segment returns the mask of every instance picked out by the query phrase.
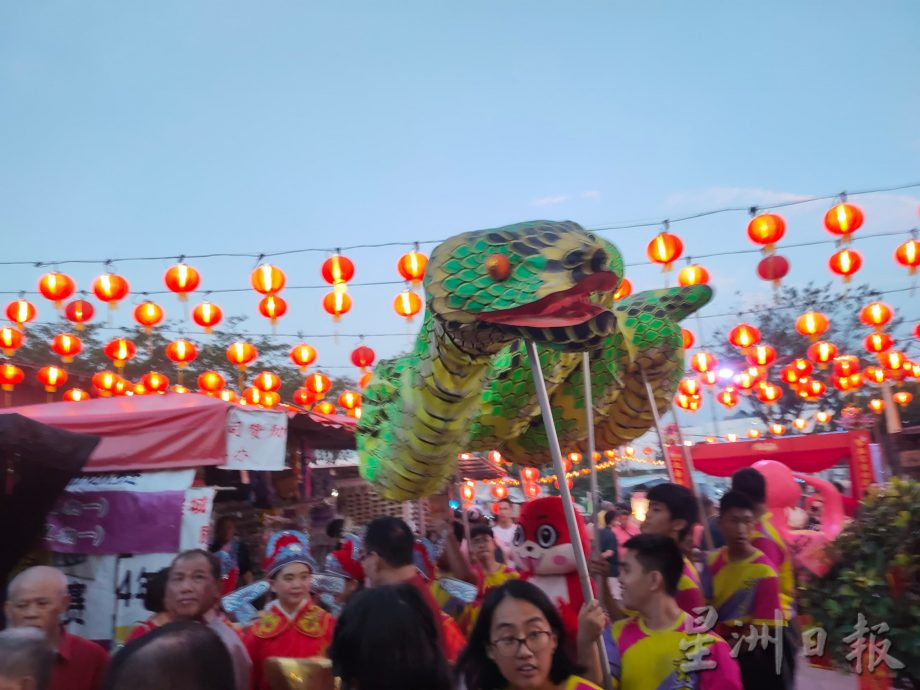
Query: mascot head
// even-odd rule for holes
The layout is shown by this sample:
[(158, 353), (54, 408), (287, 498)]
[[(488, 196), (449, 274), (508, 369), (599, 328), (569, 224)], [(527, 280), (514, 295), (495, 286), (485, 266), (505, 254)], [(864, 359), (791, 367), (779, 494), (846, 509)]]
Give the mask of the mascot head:
[(586, 527), (580, 515), (576, 514), (579, 535), (575, 541), (571, 538), (565, 518), (561, 496), (536, 499), (524, 505), (514, 539), (514, 549), (516, 558), (528, 575), (562, 575), (570, 573), (576, 569), (574, 545), (578, 544), (586, 553), (590, 553), (590, 545)]

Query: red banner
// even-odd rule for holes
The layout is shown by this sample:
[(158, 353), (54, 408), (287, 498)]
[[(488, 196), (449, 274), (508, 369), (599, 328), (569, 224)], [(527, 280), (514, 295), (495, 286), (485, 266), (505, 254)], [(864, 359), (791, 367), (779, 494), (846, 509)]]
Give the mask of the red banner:
[(678, 445), (668, 445), (666, 448), (666, 461), (670, 478), (672, 482), (684, 486), (692, 491), (695, 491), (691, 472), (690, 472), (684, 457), (684, 449)]
[(869, 432), (864, 430), (850, 432), (850, 468), (852, 488), (852, 497), (857, 500), (861, 500), (871, 484), (877, 481), (869, 448), (870, 440)]

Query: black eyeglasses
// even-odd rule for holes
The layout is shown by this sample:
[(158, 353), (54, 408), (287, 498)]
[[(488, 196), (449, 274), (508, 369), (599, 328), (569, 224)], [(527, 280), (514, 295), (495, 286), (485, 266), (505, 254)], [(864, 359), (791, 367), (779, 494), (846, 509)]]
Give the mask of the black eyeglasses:
[(522, 645), (526, 645), (530, 651), (536, 653), (542, 651), (548, 647), (553, 637), (553, 632), (542, 630), (529, 631), (524, 637), (518, 637), (508, 636), (500, 638), (491, 642), (491, 645), (499, 656), (508, 657), (515, 657), (519, 652)]

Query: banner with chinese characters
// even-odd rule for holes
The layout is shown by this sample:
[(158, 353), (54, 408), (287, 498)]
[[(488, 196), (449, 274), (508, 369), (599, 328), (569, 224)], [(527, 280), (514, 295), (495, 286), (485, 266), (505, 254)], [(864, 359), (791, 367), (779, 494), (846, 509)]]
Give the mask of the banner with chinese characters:
[(112, 640), (112, 625), (115, 600), (117, 556), (109, 555), (95, 556), (69, 555), (55, 556), (54, 564), (67, 575), (70, 607), (63, 618), (68, 631), (91, 640), (103, 641)]
[(185, 494), (182, 517), (180, 536), (179, 551), (183, 551), (198, 548), (207, 549), (210, 541), (209, 531), (215, 493), (215, 489), (207, 487), (189, 489)]
[(851, 493), (855, 499), (861, 500), (871, 484), (877, 481), (870, 445), (870, 436), (868, 431), (858, 430), (850, 433), (850, 464), (852, 488)]
[(195, 473), (194, 469), (148, 472), (137, 472), (86, 474), (76, 477), (67, 484), (66, 491), (70, 493), (84, 492), (121, 491), (148, 492), (179, 491), (187, 489), (192, 486)]
[(285, 458), (288, 417), (284, 411), (250, 410), (235, 407), (230, 409), (227, 416), (227, 462), (220, 468), (227, 470), (285, 470)]
[(666, 448), (666, 460), (670, 478), (672, 482), (684, 486), (692, 491), (694, 490), (693, 478), (685, 460), (683, 453), (683, 447), (679, 445), (668, 445)]

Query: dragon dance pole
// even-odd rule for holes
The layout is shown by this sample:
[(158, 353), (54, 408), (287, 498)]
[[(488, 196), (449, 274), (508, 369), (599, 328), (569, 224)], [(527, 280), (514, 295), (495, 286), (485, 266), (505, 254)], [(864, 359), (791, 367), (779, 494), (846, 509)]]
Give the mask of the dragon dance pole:
[(588, 433), (587, 449), (590, 471), (590, 485), (592, 505), (592, 512), (591, 519), (594, 526), (594, 534), (593, 547), (596, 552), (599, 548), (599, 538), (597, 526), (597, 519), (599, 512), (599, 492), (595, 453), (595, 430), (593, 410), (593, 400), (591, 380), (589, 354), (584, 351), (582, 362), (585, 402), (586, 426)]
[[(577, 543), (579, 533), (572, 496), (569, 489), (557, 433), (555, 427), (549, 398), (535, 342), (527, 340), (525, 344), (546, 433), (548, 445), (562, 500), (567, 524), (573, 546)], [(586, 556), (582, 548), (573, 548), (583, 596), (586, 602), (595, 599)], [(603, 639), (599, 639), (597, 644), (605, 688), (612, 688), (612, 681), (609, 668), (609, 663)]]

